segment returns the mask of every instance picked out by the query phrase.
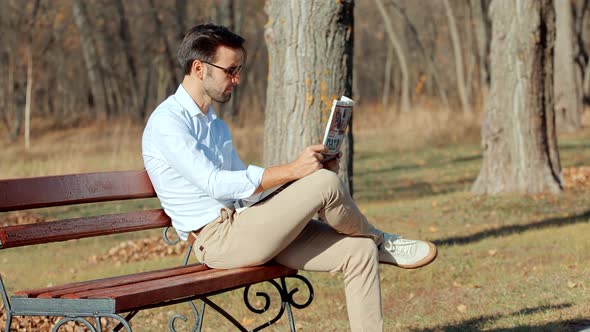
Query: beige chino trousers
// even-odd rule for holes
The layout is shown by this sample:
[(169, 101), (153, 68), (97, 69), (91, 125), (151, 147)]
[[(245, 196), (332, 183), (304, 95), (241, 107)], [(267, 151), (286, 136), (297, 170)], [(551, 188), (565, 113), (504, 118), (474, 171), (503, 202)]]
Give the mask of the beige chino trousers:
[[(253, 206), (238, 214), (232, 209), (223, 209), (219, 218), (205, 226), (195, 237), (194, 249), (198, 260), (213, 268), (231, 268), (260, 265), (273, 259), (281, 264), (294, 269), (309, 271), (340, 272), (344, 273), (345, 292), (350, 326), (353, 331), (382, 331), (383, 327), (377, 244), (381, 242), (383, 233), (369, 224), (352, 199), (335, 173), (322, 169), (293, 183), (275, 196)], [(311, 220), (318, 213), (323, 221)]]

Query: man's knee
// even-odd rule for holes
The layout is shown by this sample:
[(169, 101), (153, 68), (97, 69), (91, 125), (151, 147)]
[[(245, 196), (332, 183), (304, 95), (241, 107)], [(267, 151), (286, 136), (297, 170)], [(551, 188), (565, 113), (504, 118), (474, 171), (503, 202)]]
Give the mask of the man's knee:
[(337, 174), (331, 171), (325, 169), (321, 169), (313, 173), (307, 177), (313, 186), (314, 184), (318, 189), (333, 191), (342, 189), (342, 183), (340, 179)]

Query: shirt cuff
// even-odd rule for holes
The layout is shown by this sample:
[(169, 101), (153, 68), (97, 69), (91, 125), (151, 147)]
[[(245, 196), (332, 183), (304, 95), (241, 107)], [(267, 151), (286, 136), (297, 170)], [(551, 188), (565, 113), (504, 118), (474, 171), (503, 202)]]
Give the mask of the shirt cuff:
[[(259, 187), (262, 181), (262, 177), (265, 170), (265, 168), (260, 167), (252, 165), (249, 165), (247, 169), (247, 177), (250, 179), (251, 183), (255, 185), (254, 191)], [(243, 200), (250, 201), (255, 201), (259, 200), (260, 196), (261, 196), (262, 192), (254, 194)]]

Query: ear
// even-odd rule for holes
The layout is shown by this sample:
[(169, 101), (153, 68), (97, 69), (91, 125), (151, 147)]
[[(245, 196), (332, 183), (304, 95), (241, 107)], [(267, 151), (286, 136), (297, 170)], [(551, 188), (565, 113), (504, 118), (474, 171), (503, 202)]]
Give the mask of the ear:
[(199, 60), (194, 60), (191, 65), (191, 73), (194, 73), (198, 78), (202, 80), (204, 78), (205, 74), (206, 66)]

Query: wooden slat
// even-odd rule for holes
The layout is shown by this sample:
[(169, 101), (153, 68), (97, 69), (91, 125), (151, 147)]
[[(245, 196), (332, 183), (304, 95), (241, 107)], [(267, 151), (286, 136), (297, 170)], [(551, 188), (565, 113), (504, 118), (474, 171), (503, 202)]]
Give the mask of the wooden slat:
[(99, 202), (128, 199), (155, 197), (154, 191), (146, 171), (120, 171), (114, 172), (92, 173), (12, 179), (0, 180), (0, 212), (83, 203)]
[(152, 271), (136, 273), (136, 274), (104, 278), (86, 281), (72, 283), (42, 288), (17, 291), (13, 294), (17, 296), (31, 298), (40, 297), (46, 298), (51, 297), (59, 297), (64, 294), (76, 292), (82, 289), (88, 290), (94, 288), (103, 288), (161, 278), (167, 276), (205, 270), (210, 268), (200, 263), (197, 263), (184, 266), (179, 266)]
[(113, 298), (116, 302), (116, 312), (126, 312), (134, 309), (169, 301), (194, 296), (204, 295), (264, 281), (282, 276), (295, 274), (297, 271), (273, 262), (269, 265), (232, 269), (228, 270), (214, 269), (156, 280), (152, 280), (129, 285), (120, 286), (104, 289), (65, 295), (63, 298)]
[(82, 238), (143, 230), (166, 227), (171, 225), (169, 217), (164, 213), (162, 209), (154, 209), (154, 210), (130, 212), (117, 214), (88, 217), (76, 218), (50, 222), (0, 227), (0, 238), (2, 241), (2, 249), (29, 245), (63, 241)]
[(157, 280), (177, 275), (181, 275), (208, 270), (209, 268), (205, 265), (198, 263), (185, 266), (181, 266), (154, 271), (138, 273), (130, 275), (107, 278), (84, 282), (67, 284), (59, 286), (27, 291), (16, 292), (15, 295), (30, 297), (49, 298), (59, 298), (67, 294), (90, 291), (138, 283), (153, 280)]

